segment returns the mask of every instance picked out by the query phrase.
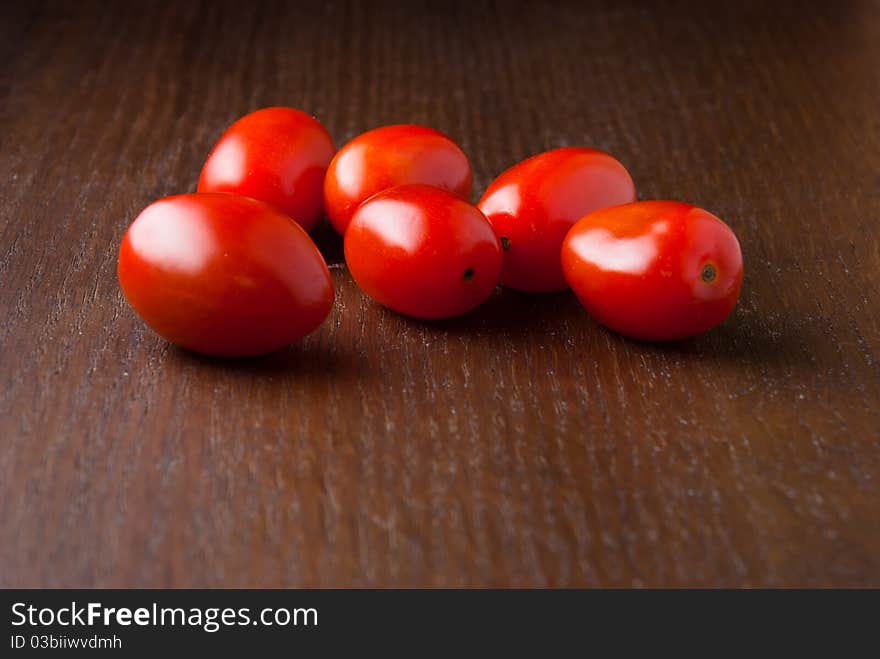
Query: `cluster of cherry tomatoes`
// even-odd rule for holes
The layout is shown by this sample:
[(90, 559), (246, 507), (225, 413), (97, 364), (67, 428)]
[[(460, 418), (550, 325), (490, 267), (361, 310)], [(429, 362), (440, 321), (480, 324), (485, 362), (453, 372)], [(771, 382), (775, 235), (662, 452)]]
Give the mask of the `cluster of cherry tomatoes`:
[(307, 233), (325, 215), (344, 239), (345, 260), (355, 281), (372, 299), (401, 314), (432, 320), (469, 312), (486, 300), (499, 283), (522, 291), (545, 292), (571, 287), (583, 305), (599, 322), (624, 335), (645, 340), (679, 340), (721, 324), (735, 306), (744, 272), (739, 244), (732, 230), (716, 216), (689, 204), (667, 201), (637, 202), (634, 183), (623, 165), (607, 153), (587, 148), (560, 148), (531, 157), (499, 175), (476, 205), (471, 205), (472, 171), (466, 155), (449, 137), (435, 130), (415, 125), (386, 126), (361, 134), (337, 151), (330, 135), (316, 119), (294, 108), (266, 108), (240, 118), (221, 136), (202, 169), (197, 192), (158, 199), (137, 216), (122, 240), (117, 271), (123, 292), (137, 313), (163, 338), (193, 351), (222, 356), (247, 356), (273, 351), (310, 333), (329, 315), (334, 297), (332, 280), (324, 259)]

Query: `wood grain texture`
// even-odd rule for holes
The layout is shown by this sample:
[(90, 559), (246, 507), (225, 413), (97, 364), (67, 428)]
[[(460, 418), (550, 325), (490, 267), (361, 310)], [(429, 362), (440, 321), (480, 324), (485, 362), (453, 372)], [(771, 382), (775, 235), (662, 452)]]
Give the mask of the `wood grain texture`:
[[(6, 2), (0, 15), (0, 586), (399, 586), (880, 585), (880, 296), (880, 6), (876, 2), (610, 3), (444, 3)], [(249, 110), (276, 104), (299, 106), (319, 116), (340, 144), (364, 130), (390, 122), (426, 123), (454, 136), (472, 159), (478, 194), (498, 172), (530, 154), (561, 145), (588, 145), (611, 151), (630, 168), (642, 198), (678, 198), (698, 204), (726, 219), (740, 236), (747, 265), (741, 304), (726, 325), (695, 340), (658, 346), (625, 340), (595, 325), (568, 293), (530, 296), (501, 290), (481, 310), (439, 324), (410, 321), (379, 308), (360, 294), (342, 263), (340, 241), (324, 226), (315, 236), (331, 265), (339, 299), (329, 320), (303, 343), (263, 359), (234, 362), (201, 358), (171, 347), (148, 330), (126, 305), (116, 284), (115, 263), (120, 236), (141, 208), (160, 196), (194, 189), (202, 160), (226, 125)]]

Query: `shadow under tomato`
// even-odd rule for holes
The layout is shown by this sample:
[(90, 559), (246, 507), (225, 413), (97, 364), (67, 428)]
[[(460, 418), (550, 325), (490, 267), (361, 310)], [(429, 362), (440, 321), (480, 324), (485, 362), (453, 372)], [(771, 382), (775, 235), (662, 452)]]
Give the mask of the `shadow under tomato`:
[(337, 346), (330, 346), (324, 341), (312, 341), (308, 339), (267, 354), (251, 357), (229, 358), (205, 355), (169, 344), (168, 358), (179, 364), (206, 369), (251, 376), (281, 375), (331, 377), (339, 379), (353, 378), (364, 379), (371, 370), (360, 364), (360, 357)]
[(550, 293), (526, 293), (503, 287), (498, 287), (484, 304), (473, 310), (461, 315), (443, 319), (420, 319), (402, 315), (390, 310), (383, 308), (384, 312), (410, 326), (441, 331), (454, 334), (485, 333), (525, 334), (537, 332), (549, 321), (556, 323), (571, 315), (584, 313), (573, 294), (568, 290)]
[(654, 342), (628, 338), (596, 323), (597, 328), (607, 335), (612, 344), (629, 345), (636, 349), (655, 354), (665, 354), (682, 358), (702, 360), (712, 359), (731, 364), (759, 364), (767, 368), (816, 366), (816, 354), (821, 352), (820, 328), (788, 311), (775, 311), (771, 314), (764, 313), (752, 305), (736, 309), (724, 323), (700, 335), (676, 341)]
[(333, 228), (325, 218), (322, 218), (313, 230), (309, 234), (323, 256), (328, 266), (333, 266), (344, 262), (343, 239)]

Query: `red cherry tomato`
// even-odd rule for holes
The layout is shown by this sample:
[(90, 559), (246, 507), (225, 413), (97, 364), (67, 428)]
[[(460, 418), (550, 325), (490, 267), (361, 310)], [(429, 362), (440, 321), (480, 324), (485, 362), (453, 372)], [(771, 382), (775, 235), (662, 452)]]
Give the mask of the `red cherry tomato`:
[(329, 166), (324, 183), (324, 200), (327, 216), (338, 232), (343, 236), (357, 206), (373, 194), (397, 185), (421, 183), (436, 186), (452, 192), (467, 200), (471, 197), (472, 173), (468, 159), (461, 149), (446, 135), (433, 129), (415, 125), (394, 125), (371, 130), (355, 138), (341, 148)]
[(743, 264), (739, 243), (734, 233), (723, 221), (706, 211), (688, 204), (669, 201), (651, 201), (628, 204), (600, 210), (587, 215), (574, 226), (565, 239), (562, 250), (562, 265), (567, 280), (585, 308), (602, 324), (624, 335), (643, 340), (674, 340), (692, 336), (714, 327), (724, 321), (736, 305), (743, 276)]
[(328, 132), (316, 119), (297, 109), (281, 107), (273, 107), (259, 110), (240, 118), (229, 127), (212, 150), (202, 170), (198, 186), (198, 192), (229, 192), (254, 198), (275, 206), (295, 220), (308, 231), (313, 228), (322, 215), (322, 191), (325, 172), (335, 152), (334, 144)]
[(334, 295), (331, 278), (321, 254), (303, 229), (279, 210), (256, 200), (233, 194), (184, 194), (165, 198), (148, 206), (134, 221), (123, 238), (118, 261), (118, 276), (122, 290), (133, 308), (149, 326), (168, 341), (198, 352), (221, 356), (246, 356), (270, 352), (299, 339), (319, 326), (331, 309)]
[(556, 149), (534, 156), (510, 168), (493, 181), (478, 204), (491, 223), (505, 250), (502, 283), (512, 288), (532, 292), (548, 292), (567, 288), (559, 258), (562, 241), (573, 224), (589, 212), (605, 207), (635, 201), (636, 193), (632, 179), (622, 164), (606, 153), (593, 149), (569, 147)]
[(356, 210), (344, 239), (345, 258), (353, 278), (370, 297), (387, 307), (402, 314), (427, 319), (448, 317), (464, 313), (478, 306), (488, 298), (498, 283), (502, 262), (501, 246), (479, 209), (449, 192), (428, 185), (406, 185), (392, 188), (374, 195)]

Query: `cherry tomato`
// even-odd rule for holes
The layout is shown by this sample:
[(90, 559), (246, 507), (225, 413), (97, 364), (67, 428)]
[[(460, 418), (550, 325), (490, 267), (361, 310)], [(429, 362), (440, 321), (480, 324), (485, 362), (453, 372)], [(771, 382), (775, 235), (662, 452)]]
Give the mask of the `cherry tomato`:
[(323, 258), (307, 233), (288, 216), (260, 201), (232, 194), (207, 193), (172, 196), (156, 201), (138, 215), (123, 238), (118, 261), (118, 278), (127, 300), (144, 321), (166, 340), (197, 352), (221, 356), (248, 356), (274, 351), (306, 335), (320, 325), (330, 311), (334, 297), (331, 277)]
[(208, 157), (202, 170), (198, 186), (198, 192), (229, 192), (254, 198), (275, 206), (295, 220), (308, 231), (313, 228), (322, 215), (322, 191), (325, 172), (335, 152), (333, 141), (328, 132), (316, 119), (297, 109), (282, 107), (272, 107), (255, 111), (234, 122), (221, 137)]
[(565, 239), (562, 250), (562, 264), (566, 279), (583, 305), (600, 323), (626, 336), (646, 340), (672, 340), (686, 338), (708, 330), (724, 321), (736, 305), (743, 276), (743, 264), (739, 243), (734, 233), (723, 221), (704, 210), (685, 203), (670, 201), (652, 201), (633, 203), (595, 211), (576, 223)]
[(478, 204), (491, 223), (505, 250), (502, 283), (512, 288), (532, 292), (547, 292), (567, 288), (559, 257), (562, 241), (573, 224), (589, 212), (605, 207), (635, 201), (636, 193), (632, 179), (624, 166), (610, 155), (594, 149), (568, 147), (548, 151), (525, 160), (502, 173), (489, 187)]
[(429, 319), (458, 315), (477, 307), (489, 297), (498, 283), (502, 262), (500, 243), (482, 213), (475, 207), (450, 192), (427, 185), (406, 185), (388, 189), (373, 196), (359, 207), (353, 217), (344, 240), (345, 257), (351, 274), (362, 290), (379, 303), (402, 314)]
[(357, 206), (373, 194), (398, 185), (419, 183), (432, 185), (453, 192), (468, 201), (472, 186), (472, 171), (466, 155), (450, 138), (437, 130), (415, 125), (394, 125), (371, 130), (355, 138), (340, 149), (329, 166), (324, 183), (324, 200), (327, 216), (338, 232), (343, 236)]

